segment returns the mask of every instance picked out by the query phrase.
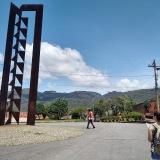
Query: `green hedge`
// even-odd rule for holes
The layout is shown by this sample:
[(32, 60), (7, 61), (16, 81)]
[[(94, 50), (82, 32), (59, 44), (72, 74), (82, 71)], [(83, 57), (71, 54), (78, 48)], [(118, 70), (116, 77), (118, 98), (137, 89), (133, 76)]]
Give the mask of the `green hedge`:
[(129, 112), (128, 114), (124, 114), (123, 113), (122, 118), (131, 119), (136, 120), (134, 121), (141, 120), (142, 120), (143, 116), (144, 115), (138, 112)]
[(118, 121), (118, 117), (116, 116), (102, 116), (101, 119), (102, 122), (113, 122)]
[[(142, 114), (138, 112), (130, 112), (128, 113), (123, 113), (122, 116), (121, 121), (141, 121), (139, 120), (143, 121), (144, 120), (143, 116), (144, 118), (143, 114)], [(102, 116), (101, 119), (102, 122), (114, 122), (118, 121), (118, 116)]]

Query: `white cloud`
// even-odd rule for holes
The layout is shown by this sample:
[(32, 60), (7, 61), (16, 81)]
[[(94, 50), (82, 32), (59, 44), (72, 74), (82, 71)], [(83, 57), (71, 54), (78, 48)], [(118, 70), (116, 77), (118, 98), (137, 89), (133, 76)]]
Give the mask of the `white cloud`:
[(1, 82), (2, 76), (2, 72), (0, 72), (0, 84)]
[[(153, 87), (154, 82), (151, 83), (147, 81), (142, 79), (138, 80), (137, 79), (131, 80), (125, 78), (118, 81), (115, 79), (110, 80), (113, 84), (109, 84), (108, 76), (100, 71), (86, 64), (81, 55), (77, 50), (69, 48), (65, 48), (63, 49), (59, 46), (52, 45), (46, 42), (42, 42), (41, 45), (40, 67), (39, 80), (39, 89), (42, 90), (54, 89), (63, 92), (67, 91), (69, 92), (77, 90), (82, 90), (100, 92), (98, 93), (104, 94), (110, 91), (121, 91), (123, 92), (131, 90), (151, 88)], [(25, 85), (29, 87), (30, 72), (32, 56), (32, 51), (33, 45), (26, 44), (26, 48), (24, 78), (23, 80)], [(4, 60), (3, 54), (0, 53), (0, 61)], [(0, 79), (2, 79), (2, 72), (0, 72)], [(59, 81), (62, 77), (64, 81)], [(141, 81), (146, 81), (145, 84)], [(160, 80), (157, 82), (160, 83)]]
[(47, 83), (47, 87), (50, 89), (55, 89), (53, 88), (57, 85), (54, 83), (49, 83), (51, 82)]
[[(42, 81), (42, 79), (44, 80), (48, 79), (53, 80), (58, 78), (59, 77), (63, 76), (67, 78), (72, 81), (75, 85), (79, 86), (97, 88), (103, 88), (108, 86), (109, 84), (108, 80), (107, 75), (102, 74), (100, 71), (94, 68), (89, 66), (84, 62), (83, 58), (79, 52), (77, 50), (69, 48), (65, 48), (63, 49), (59, 46), (55, 46), (50, 44), (46, 42), (42, 42), (41, 45), (40, 67), (40, 72), (39, 76)], [(31, 61), (32, 53), (32, 49), (33, 45), (31, 45), (27, 44), (26, 49), (26, 65), (30, 65)]]
[(4, 57), (2, 53), (0, 53), (0, 62), (3, 62), (4, 61)]
[(139, 81), (135, 79), (136, 80), (122, 79), (116, 83), (116, 87), (120, 89), (118, 90), (125, 91), (131, 90), (144, 89), (148, 88), (150, 87), (146, 84), (143, 84)]
[[(97, 92), (105, 94), (106, 92), (111, 91), (120, 91), (124, 92), (130, 90), (144, 89), (149, 88), (149, 85), (145, 83), (142, 83), (141, 80), (133, 79), (135, 80), (123, 79), (122, 79), (118, 81), (112, 80), (113, 85), (110, 84), (108, 80), (108, 76), (97, 69), (94, 68), (86, 64), (81, 55), (77, 50), (69, 48), (64, 48), (64, 49), (59, 46), (52, 45), (46, 42), (42, 42), (41, 44), (40, 67), (39, 80), (40, 80), (39, 84), (45, 88), (46, 85), (46, 90), (49, 89), (53, 89), (57, 87), (61, 87), (61, 92), (62, 90), (62, 85), (64, 90), (64, 91), (68, 91), (72, 88), (75, 90), (88, 90)], [(26, 68), (30, 68), (32, 55), (32, 49), (33, 45), (31, 45), (27, 44), (26, 48), (25, 67)], [(25, 71), (24, 78), (29, 79), (30, 77), (30, 71), (29, 69), (25, 69)], [(61, 78), (70, 80), (68, 85), (66, 81), (64, 80), (60, 82), (57, 82)]]

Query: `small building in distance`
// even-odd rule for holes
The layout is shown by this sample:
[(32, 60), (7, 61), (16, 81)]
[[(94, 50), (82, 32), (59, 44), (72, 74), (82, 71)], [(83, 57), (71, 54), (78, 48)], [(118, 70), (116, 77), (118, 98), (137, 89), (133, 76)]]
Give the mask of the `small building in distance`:
[(153, 118), (153, 114), (156, 109), (157, 111), (156, 100), (154, 99), (152, 99), (148, 101), (149, 105), (148, 103), (149, 106), (145, 105), (144, 101), (143, 103), (136, 104), (138, 105), (133, 106), (132, 110), (135, 112), (139, 112), (145, 115), (146, 118)]

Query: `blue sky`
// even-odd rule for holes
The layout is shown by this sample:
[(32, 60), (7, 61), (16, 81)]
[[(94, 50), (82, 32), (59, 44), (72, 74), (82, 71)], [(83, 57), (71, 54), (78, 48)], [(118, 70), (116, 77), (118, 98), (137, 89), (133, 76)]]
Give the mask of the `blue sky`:
[[(0, 64), (3, 64), (3, 56), (5, 51), (5, 47), (10, 4), (11, 2), (19, 7), (23, 4), (43, 4), (44, 8), (42, 32), (42, 38), (39, 83), (38, 91), (53, 90), (58, 92), (87, 91), (94, 91), (103, 94), (112, 91), (127, 91), (140, 89), (153, 88), (154, 86), (154, 74), (153, 69), (147, 66), (153, 62), (154, 58), (160, 67), (160, 1), (158, 0), (22, 0), (0, 0)], [(22, 14), (29, 17), (29, 22), (27, 42), (25, 67), (23, 88), (29, 88), (30, 68), (32, 51), (34, 18), (34, 12), (24, 13)], [(0, 65), (0, 71), (2, 75), (3, 65)]]

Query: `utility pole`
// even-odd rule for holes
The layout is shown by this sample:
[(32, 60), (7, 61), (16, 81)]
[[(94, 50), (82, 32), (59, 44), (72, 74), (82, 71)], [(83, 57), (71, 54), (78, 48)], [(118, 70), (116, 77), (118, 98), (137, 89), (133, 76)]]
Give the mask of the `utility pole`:
[(148, 67), (154, 67), (154, 71), (155, 81), (155, 86), (156, 100), (157, 109), (159, 112), (159, 99), (158, 86), (158, 77), (157, 79), (158, 75), (158, 70), (160, 70), (160, 66), (156, 66), (155, 58), (153, 62), (150, 66), (149, 64)]

